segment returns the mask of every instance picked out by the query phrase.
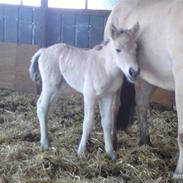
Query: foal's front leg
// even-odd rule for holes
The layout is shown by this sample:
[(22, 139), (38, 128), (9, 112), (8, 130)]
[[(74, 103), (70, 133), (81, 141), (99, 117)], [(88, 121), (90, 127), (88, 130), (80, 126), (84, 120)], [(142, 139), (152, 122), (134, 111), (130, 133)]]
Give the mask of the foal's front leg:
[(95, 100), (96, 100), (94, 96), (92, 95), (84, 94), (84, 113), (83, 130), (82, 135), (78, 150), (78, 155), (81, 156), (84, 154), (86, 147), (90, 132), (91, 132), (93, 125), (94, 119), (93, 121), (94, 116)]
[(113, 112), (112, 108), (113, 96), (111, 95), (107, 95), (109, 96), (104, 96), (101, 100), (100, 98), (99, 105), (102, 121), (102, 125), (104, 134), (105, 148), (106, 153), (110, 156), (112, 160), (116, 159), (116, 154), (114, 150), (112, 140), (112, 135), (111, 135), (114, 119), (113, 121), (113, 116), (112, 112)]

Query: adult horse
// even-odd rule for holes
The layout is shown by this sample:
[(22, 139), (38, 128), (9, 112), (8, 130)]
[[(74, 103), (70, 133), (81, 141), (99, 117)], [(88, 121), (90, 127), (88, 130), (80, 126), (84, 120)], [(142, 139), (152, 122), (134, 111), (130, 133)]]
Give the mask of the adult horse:
[(66, 83), (79, 92), (83, 94), (84, 100), (84, 112), (83, 131), (78, 151), (80, 156), (85, 152), (87, 141), (93, 125), (94, 109), (96, 102), (99, 102), (99, 106), (102, 119), (102, 125), (104, 133), (105, 149), (107, 153), (112, 159), (116, 159), (116, 154), (114, 150), (112, 141), (116, 138), (115, 128), (113, 117), (115, 116), (115, 107), (113, 107), (117, 97), (116, 96), (120, 88), (123, 81), (122, 72), (124, 73), (131, 82), (135, 82), (139, 73), (139, 68), (136, 62), (136, 38), (139, 28), (139, 24), (135, 24), (131, 29), (116, 29), (114, 25), (111, 28), (111, 36), (108, 41), (106, 41), (96, 48), (87, 50), (70, 46), (63, 43), (53, 45), (47, 48), (41, 49), (36, 52), (31, 60), (31, 64), (29, 69), (31, 78), (33, 81), (38, 82), (41, 78), (42, 82), (42, 91), (37, 103), (37, 114), (40, 122), (41, 140), (41, 144), (44, 149), (47, 149), (49, 145), (48, 137), (47, 116), (50, 108), (64, 91), (63, 84)]
[(138, 21), (141, 26), (137, 42), (138, 46), (138, 53), (137, 58), (141, 71), (140, 75), (143, 80), (140, 93), (141, 93), (137, 102), (138, 107), (138, 117), (140, 121), (140, 143), (150, 143), (147, 122), (147, 109), (149, 102), (149, 100), (156, 86), (168, 90), (175, 91), (175, 95), (178, 115), (178, 135), (179, 157), (176, 170), (174, 174), (174, 178), (183, 179), (183, 86), (182, 88), (183, 80), (183, 6), (183, 1), (179, 0), (121, 0), (112, 11), (108, 19), (105, 30), (105, 38), (110, 37), (111, 33), (109, 32), (111, 25), (127, 27)]

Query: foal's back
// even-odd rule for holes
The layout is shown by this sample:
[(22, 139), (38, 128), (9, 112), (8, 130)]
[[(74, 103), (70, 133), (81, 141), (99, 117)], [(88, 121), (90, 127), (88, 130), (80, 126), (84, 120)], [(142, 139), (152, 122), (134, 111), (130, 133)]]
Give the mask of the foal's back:
[[(41, 60), (39, 63), (40, 67), (40, 71), (42, 78), (42, 79), (46, 81), (42, 83), (48, 83), (48, 79), (50, 81), (50, 85), (55, 85), (59, 86), (62, 81), (64, 80), (77, 91), (82, 93), (86, 77), (94, 77), (96, 76), (95, 72), (99, 72), (101, 73), (103, 68), (103, 64), (105, 60), (104, 57), (104, 52), (103, 47), (99, 50), (95, 48), (91, 49), (84, 49), (71, 46), (64, 43), (60, 43), (58, 44), (54, 44), (54, 45), (47, 48), (41, 56), (40, 59)], [(96, 78), (91, 78), (94, 79)]]

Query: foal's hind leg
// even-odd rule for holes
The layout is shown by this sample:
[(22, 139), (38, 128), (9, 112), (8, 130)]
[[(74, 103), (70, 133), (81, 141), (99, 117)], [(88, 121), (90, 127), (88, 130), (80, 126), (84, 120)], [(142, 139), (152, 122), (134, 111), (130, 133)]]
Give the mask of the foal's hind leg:
[(95, 97), (91, 95), (86, 94), (86, 96), (84, 93), (84, 113), (83, 130), (82, 135), (78, 150), (78, 155), (81, 156), (83, 155), (86, 149), (86, 146), (88, 138), (93, 126), (94, 120), (93, 121), (94, 115), (95, 101)]
[(58, 94), (57, 90), (52, 89), (48, 88), (43, 88), (42, 92), (38, 100), (37, 105), (37, 114), (40, 124), (40, 129), (41, 137), (40, 141), (41, 145), (44, 149), (48, 149), (49, 145), (48, 136), (47, 116), (50, 108), (55, 102), (59, 95)]
[(113, 119), (112, 108), (113, 96), (109, 96), (104, 96), (101, 100), (100, 98), (99, 105), (102, 121), (102, 125), (104, 134), (105, 148), (106, 153), (110, 156), (112, 160), (116, 159), (116, 154), (113, 148), (112, 139), (112, 138), (111, 134), (114, 121)]
[(141, 86), (140, 94), (137, 99), (137, 114), (138, 120), (140, 127), (140, 139), (139, 144), (141, 145), (146, 144), (151, 145), (151, 141), (150, 140), (148, 127), (147, 116), (147, 111), (149, 107), (149, 102), (150, 98), (152, 95), (155, 89), (156, 88), (152, 85), (143, 80)]

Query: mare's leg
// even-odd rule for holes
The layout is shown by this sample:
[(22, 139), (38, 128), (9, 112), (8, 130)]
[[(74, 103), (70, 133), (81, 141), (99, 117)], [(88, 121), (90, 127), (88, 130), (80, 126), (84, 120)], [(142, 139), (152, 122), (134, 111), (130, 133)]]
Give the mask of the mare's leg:
[(140, 94), (137, 99), (137, 114), (138, 120), (140, 127), (140, 139), (139, 144), (141, 145), (146, 144), (151, 145), (149, 134), (147, 118), (147, 111), (149, 107), (149, 102), (150, 98), (152, 95), (155, 89), (156, 88), (152, 85), (143, 80), (141, 85)]
[(175, 85), (174, 83), (175, 89), (175, 96), (177, 112), (178, 120), (178, 137), (179, 157), (175, 173), (174, 174), (174, 178), (176, 179), (180, 179), (179, 183), (180, 182), (183, 182), (183, 84), (183, 51), (182, 53), (183, 47), (183, 40), (182, 42), (183, 36), (182, 32), (183, 28), (183, 24), (182, 23), (178, 23), (176, 22), (177, 18), (182, 18), (183, 13), (182, 15), (181, 9), (178, 14), (176, 10), (175, 16), (171, 16), (173, 20), (170, 21), (170, 28), (169, 26), (167, 30), (169, 30), (170, 35), (167, 44), (172, 62), (172, 68), (174, 79)]
[(173, 96), (173, 102), (172, 100), (173, 106), (172, 107), (174, 112), (176, 112), (176, 105), (175, 96), (175, 92)]
[(49, 145), (48, 136), (47, 116), (50, 108), (55, 103), (58, 98), (59, 94), (58, 95), (58, 90), (48, 87), (43, 87), (42, 93), (41, 94), (38, 100), (37, 105), (37, 114), (40, 124), (40, 129), (41, 137), (40, 141), (41, 145), (44, 149), (48, 149)]
[[(175, 85), (175, 96), (177, 112), (178, 120), (178, 139), (179, 153), (179, 157), (176, 170), (174, 174), (174, 178), (177, 179), (181, 179), (182, 183), (183, 181), (183, 89), (182, 85), (183, 81), (183, 67), (182, 69), (179, 65), (174, 71)], [(183, 59), (179, 62), (181, 63), (183, 60)]]
[(113, 160), (116, 159), (116, 154), (113, 148), (112, 139), (111, 133), (113, 124), (113, 117), (112, 110), (113, 96), (108, 96), (104, 96), (101, 100), (100, 98), (99, 105), (102, 121), (102, 125), (104, 133), (105, 149), (106, 152)]
[(95, 100), (95, 97), (91, 95), (85, 95), (84, 93), (84, 113), (83, 130), (82, 135), (78, 150), (78, 155), (81, 156), (84, 154), (86, 147), (90, 132), (91, 132), (93, 126), (94, 120), (93, 121), (94, 117)]
[(112, 116), (112, 120), (113, 120), (112, 124), (112, 128), (111, 132), (112, 138), (113, 146), (116, 151), (117, 147), (117, 140), (118, 142), (117, 137), (117, 123), (116, 125), (117, 120), (116, 120), (120, 105), (120, 97), (121, 89), (119, 89), (116, 93), (114, 97), (113, 98), (112, 111), (113, 109)]

